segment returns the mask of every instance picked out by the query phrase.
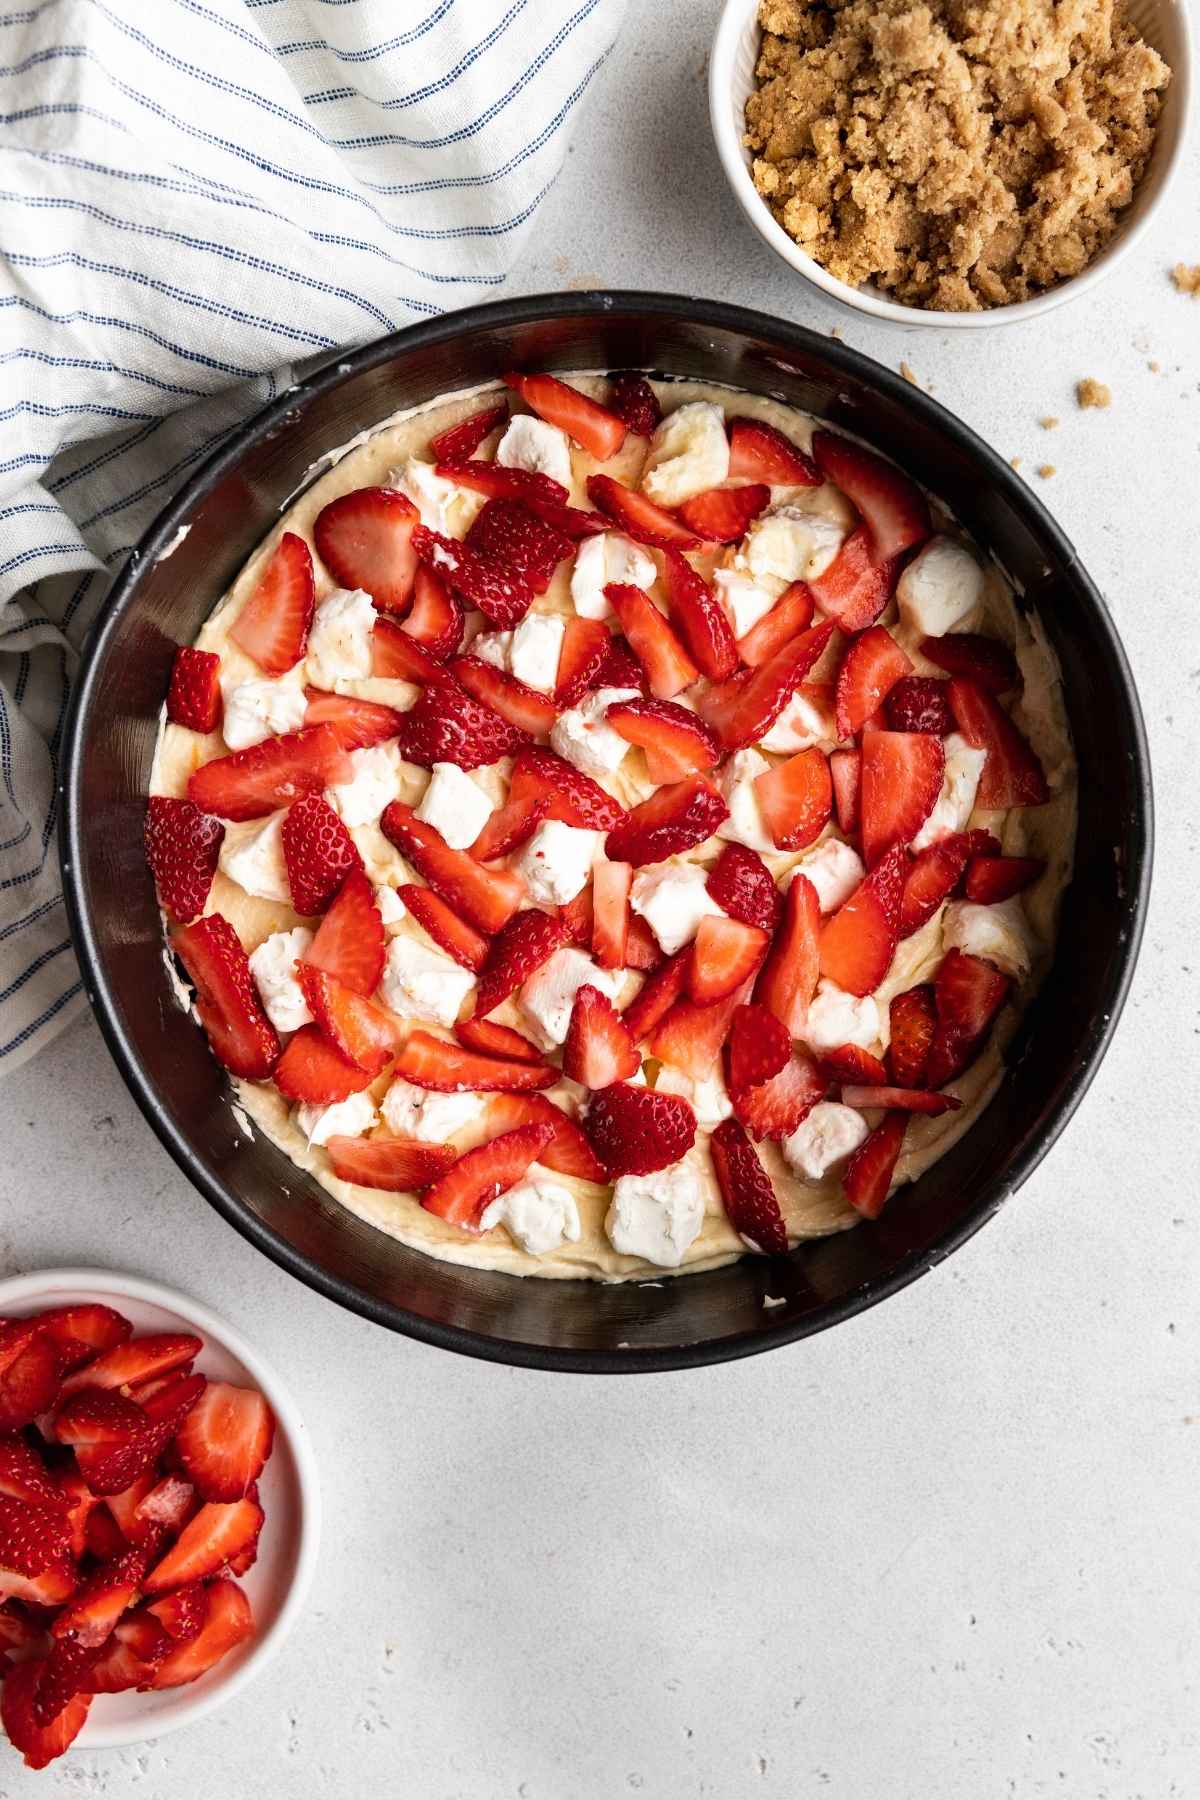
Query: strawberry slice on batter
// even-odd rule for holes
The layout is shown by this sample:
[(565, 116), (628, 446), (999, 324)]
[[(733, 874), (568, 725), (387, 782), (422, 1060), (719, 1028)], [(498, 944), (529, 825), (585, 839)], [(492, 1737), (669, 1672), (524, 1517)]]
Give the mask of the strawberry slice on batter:
[(749, 998), (751, 984), (747, 982), (724, 998), (709, 1004), (699, 1005), (687, 998), (679, 999), (664, 1016), (649, 1040), (652, 1055), (680, 1070), (694, 1082), (708, 1079), (719, 1062), (737, 1008)]
[(943, 1093), (925, 1091), (901, 1086), (846, 1084), (842, 1090), (842, 1103), (864, 1112), (875, 1109), (892, 1110), (930, 1116), (938, 1116), (948, 1111), (961, 1109), (961, 1100)]
[(608, 997), (590, 984), (583, 984), (576, 994), (563, 1051), (563, 1075), (594, 1091), (616, 1082), (628, 1080), (640, 1070), (641, 1060), (628, 1029)]
[(980, 904), (997, 904), (1024, 891), (1041, 877), (1047, 867), (1044, 859), (1028, 857), (973, 856), (967, 866), (964, 891), (967, 900)]
[(515, 762), (510, 783), (510, 802), (546, 801), (547, 817), (582, 828), (608, 830), (620, 824), (626, 817), (624, 807), (592, 778), (548, 748), (536, 746), (521, 750)]
[(504, 1001), (567, 942), (567, 930), (560, 916), (533, 909), (518, 912), (506, 922), (492, 942), (487, 960), (480, 972), (474, 1010), (477, 1017), (484, 1017)]
[(401, 727), (404, 713), (392, 707), (353, 696), (327, 692), (308, 686), (305, 691), (308, 702), (304, 720), (305, 728), (326, 724), (332, 727), (342, 745), (347, 751), (374, 746), (396, 736)]
[(379, 1074), (396, 1049), (403, 1033), (402, 1023), (395, 1015), (366, 996), (345, 985), (326, 972), (302, 961), (297, 963), (297, 977), (317, 1026), (341, 1054), (372, 1077)]
[(768, 1081), (785, 1067), (791, 1056), (791, 1038), (786, 1028), (772, 1011), (758, 1001), (738, 1006), (733, 1015), (727, 1046), (727, 1069), (729, 1090), (753, 1087)]
[(689, 978), (689, 994), (697, 1005), (706, 1006), (723, 999), (735, 989), (739, 989), (756, 974), (766, 955), (770, 939), (764, 930), (731, 918), (709, 915), (701, 919), (693, 944)]
[(713, 769), (719, 758), (720, 750), (712, 731), (690, 709), (671, 701), (647, 698), (613, 704), (606, 711), (604, 722), (629, 742), (642, 748), (645, 753), (648, 777), (657, 784), (673, 782)]
[(542, 472), (485, 461), (466, 461), (458, 464), (439, 465), (434, 469), (437, 475), (488, 497), (492, 501), (520, 502), (532, 499), (560, 505), (568, 500), (568, 488)]
[(787, 643), (765, 663), (713, 685), (697, 700), (698, 711), (717, 734), (723, 748), (729, 752), (758, 742), (765, 735), (828, 645), (835, 627), (827, 621), (804, 632)]
[(323, 508), (314, 521), (313, 536), (319, 556), (341, 588), (365, 590), (380, 611), (402, 615), (408, 608), (416, 574), (418, 557), (413, 535), (420, 524), (417, 509), (407, 497), (391, 487), (365, 487), (338, 497)]
[(521, 1180), (552, 1139), (554, 1129), (546, 1123), (532, 1123), (502, 1135), (464, 1154), (421, 1196), (421, 1205), (428, 1211), (463, 1230), (478, 1231), (481, 1215), (489, 1204)]
[(295, 533), (285, 532), (271, 555), (253, 591), (230, 628), (230, 638), (268, 675), (282, 675), (304, 656), (315, 605), (315, 585), (312, 559), (308, 544)]
[(830, 772), (833, 785), (835, 811), (839, 830), (849, 839), (856, 833), (859, 822), (861, 771), (861, 753), (857, 750), (839, 750), (830, 753)]
[(1020, 669), (1013, 651), (1000, 640), (980, 633), (954, 632), (941, 637), (924, 637), (919, 648), (925, 658), (952, 675), (972, 680), (981, 688), (997, 697), (1020, 688), (1022, 679)]
[(216, 1059), (235, 1076), (262, 1081), (270, 1074), (280, 1053), (279, 1040), (258, 999), (246, 954), (233, 926), (220, 914), (214, 912), (172, 933), (171, 948), (183, 963), (196, 991), (195, 1007)]
[(919, 488), (893, 464), (854, 441), (830, 431), (817, 430), (812, 439), (812, 454), (821, 475), (848, 496), (869, 527), (875, 559), (879, 563), (895, 557), (928, 537), (932, 529), (928, 505)]
[(730, 449), (729, 475), (733, 478), (775, 485), (798, 486), (816, 486), (821, 484), (821, 475), (812, 459), (778, 429), (760, 420), (744, 417), (733, 417), (728, 422)]
[(581, 1127), (552, 1101), (537, 1093), (496, 1093), (491, 1096), (488, 1107), (489, 1122), (507, 1131), (532, 1123), (548, 1124), (553, 1134), (536, 1159), (544, 1168), (596, 1183), (605, 1181), (604, 1169)]
[(148, 800), (144, 834), (145, 853), (163, 906), (174, 920), (184, 924), (203, 912), (217, 867), (225, 828), (189, 800), (154, 795)]
[(692, 949), (688, 946), (669, 958), (649, 975), (635, 998), (623, 1012), (623, 1019), (635, 1042), (640, 1042), (652, 1036), (686, 991)]
[(900, 905), (907, 859), (904, 848), (899, 845), (886, 853), (824, 926), (819, 939), (820, 974), (850, 993), (862, 996), (872, 993), (884, 978), (899, 940)]
[(449, 667), (450, 674), (473, 696), (527, 737), (547, 736), (558, 716), (558, 709), (553, 701), (510, 674), (479, 658), (469, 655), (456, 659)]
[(738, 641), (736, 648), (742, 662), (752, 669), (768, 661), (791, 640), (811, 626), (816, 604), (807, 582), (795, 581), (787, 588), (771, 610)]
[(626, 424), (616, 413), (568, 384), (549, 374), (525, 374), (509, 372), (503, 376), (505, 384), (516, 392), (529, 408), (548, 423), (554, 424), (599, 461), (608, 460), (620, 450), (626, 434)]
[(459, 464), (468, 460), (491, 433), (508, 421), (509, 413), (507, 401), (503, 400), (497, 404), (481, 409), (435, 436), (429, 443), (429, 456), (434, 463)]
[(634, 540), (652, 548), (675, 548), (682, 550), (696, 548), (699, 540), (673, 513), (657, 505), (646, 496), (607, 476), (596, 474), (588, 478), (587, 495), (597, 508)]
[(529, 610), (534, 597), (532, 589), (523, 578), (472, 549), (465, 542), (449, 537), (418, 524), (413, 531), (413, 546), (419, 558), (458, 593), (466, 603), (481, 610), (492, 624), (501, 629), (514, 628)]
[(415, 640), (434, 662), (444, 662), (458, 647), (462, 638), (464, 613), (462, 604), (438, 571), (422, 563), (417, 570), (413, 585), (411, 606), (401, 628), (405, 634)]
[(730, 1222), (749, 1247), (762, 1254), (785, 1254), (788, 1247), (787, 1231), (775, 1189), (743, 1127), (735, 1118), (726, 1118), (712, 1132), (709, 1145), (714, 1170)]
[(354, 769), (334, 729), (327, 724), (273, 737), (202, 765), (189, 777), (187, 797), (204, 812), (238, 823), (262, 817), (309, 793), (350, 780)]
[[(677, 631), (691, 658), (702, 673), (713, 680), (725, 680), (738, 668), (738, 648), (725, 610), (709, 587), (678, 549), (668, 548), (662, 551), (662, 574), (668, 609)], [(740, 493), (753, 490), (730, 490)]]
[(438, 661), (395, 620), (381, 616), (376, 619), (372, 634), (372, 677), (386, 679), (399, 679), (423, 685), (442, 676), (443, 670)]
[(456, 1037), (463, 1046), (490, 1056), (536, 1064), (544, 1063), (543, 1055), (530, 1040), (514, 1029), (486, 1019), (471, 1017), (457, 1021), (453, 1029)]
[(609, 830), (605, 853), (611, 860), (628, 862), (636, 868), (692, 849), (706, 841), (729, 815), (725, 800), (699, 776), (664, 787), (626, 814), (620, 824)]
[(368, 1086), (374, 1077), (342, 1054), (315, 1024), (303, 1026), (291, 1038), (274, 1071), (275, 1083), (280, 1093), (291, 1102), (321, 1106), (331, 1105), (346, 1099)]
[(614, 969), (625, 967), (630, 923), (629, 898), (633, 874), (632, 865), (619, 861), (603, 860), (594, 865), (592, 886), (593, 910), (591, 945), (593, 956), (601, 968)]
[(821, 1068), (832, 1080), (842, 1084), (848, 1083), (884, 1087), (888, 1082), (888, 1070), (883, 1062), (857, 1044), (845, 1044), (823, 1052), (820, 1058)]
[[(544, 594), (559, 563), (574, 553), (574, 541), (517, 500), (499, 498), (488, 502), (471, 525), (465, 540), (473, 549), (522, 576), (536, 596)], [(505, 474), (517, 474), (525, 471), (505, 470)], [(482, 465), (491, 469), (497, 465)]]
[(783, 900), (767, 867), (757, 852), (741, 844), (727, 843), (707, 877), (706, 890), (728, 915), (773, 933), (782, 914)]
[(517, 753), (529, 740), (528, 734), (465, 688), (453, 675), (447, 674), (425, 686), (412, 707), (403, 716), (397, 739), (403, 760), (431, 768), (435, 762), (451, 762), (468, 771)]
[(855, 639), (848, 649), (839, 668), (835, 692), (837, 732), (841, 740), (853, 738), (878, 711), (892, 688), (913, 669), (911, 661), (887, 629), (881, 626), (872, 626)]
[(763, 819), (774, 842), (780, 850), (799, 850), (814, 842), (828, 822), (833, 806), (833, 789), (828, 759), (817, 747), (802, 751), (756, 777), (753, 786)]
[(759, 482), (741, 486), (711, 489), (687, 499), (679, 506), (679, 517), (683, 524), (699, 538), (707, 542), (732, 543), (741, 539), (750, 523), (771, 503), (770, 487)]
[(574, 707), (589, 690), (602, 685), (599, 677), (610, 648), (611, 636), (603, 622), (572, 616), (566, 623), (559, 660), (554, 697), (554, 704), (560, 708)]
[(928, 984), (921, 984), (893, 996), (889, 1006), (890, 1040), (887, 1056), (892, 1083), (903, 1087), (920, 1088), (925, 1085), (927, 1064), (935, 1032), (937, 1018), (933, 988)]
[(303, 957), (305, 964), (324, 971), (358, 994), (371, 995), (378, 985), (382, 973), (386, 947), (382, 921), (371, 884), (361, 868), (350, 870)]
[(869, 529), (861, 524), (846, 538), (833, 562), (820, 575), (810, 578), (809, 586), (818, 606), (846, 632), (852, 634), (871, 626), (885, 609), (892, 596), (899, 574), (898, 560), (876, 562)]
[(793, 877), (784, 900), (783, 917), (757, 985), (755, 1000), (774, 1015), (792, 1036), (798, 1035), (803, 1027), (820, 972), (820, 904), (814, 885), (798, 871)]
[(941, 739), (923, 732), (878, 731), (865, 734), (862, 741), (860, 801), (863, 854), (868, 867), (872, 867), (889, 848), (910, 843), (934, 808), (941, 791), (945, 767), (945, 753)]
[(418, 870), (428, 884), (476, 930), (490, 936), (499, 930), (519, 908), (526, 891), (522, 880), (510, 871), (483, 867), (470, 853), (449, 848), (435, 829), (416, 818), (411, 808), (400, 802), (392, 802), (380, 820), (382, 832)]
[(457, 1158), (458, 1152), (453, 1146), (400, 1138), (335, 1136), (329, 1138), (325, 1146), (335, 1174), (341, 1179), (369, 1188), (400, 1192), (417, 1191), (427, 1186), (450, 1168)]
[(994, 1021), (1012, 991), (1013, 981), (988, 963), (955, 948), (946, 954), (935, 978), (934, 993), (937, 1022), (925, 1072), (925, 1084), (930, 1089), (938, 1089), (967, 1070), (981, 1050)]
[(778, 1141), (795, 1131), (815, 1105), (824, 1098), (828, 1090), (828, 1081), (813, 1057), (802, 1046), (794, 1046), (784, 1068), (764, 1082), (748, 1088), (731, 1090), (734, 1116), (755, 1138)]
[(887, 696), (885, 711), (888, 727), (894, 731), (927, 732), (940, 737), (953, 731), (953, 719), (946, 696), (946, 682), (940, 678), (905, 675), (893, 686)]
[(546, 1064), (534, 1064), (506, 1057), (495, 1057), (468, 1050), (457, 1044), (438, 1038), (423, 1030), (415, 1030), (410, 1035), (396, 1063), (396, 1072), (415, 1085), (434, 1091), (516, 1092), (544, 1089), (561, 1079), (560, 1070)]
[(842, 1179), (846, 1201), (863, 1217), (873, 1219), (879, 1216), (887, 1200), (906, 1131), (909, 1115), (902, 1111), (888, 1113), (848, 1160)]
[(489, 953), (489, 940), (474, 929), (461, 915), (458, 909), (446, 901), (431, 887), (424, 887), (414, 884), (401, 884), (396, 891), (406, 909), (436, 944), (462, 966), (477, 973), (483, 966)]
[(947, 696), (958, 730), (971, 746), (988, 752), (976, 796), (979, 806), (999, 810), (1045, 804), (1051, 795), (1039, 757), (995, 697), (969, 678), (953, 677), (947, 685)]
[(363, 869), (361, 857), (345, 824), (321, 794), (311, 793), (296, 802), (287, 810), (281, 828), (283, 854), (295, 911), (308, 917), (323, 911), (331, 902), (350, 872)]
[(692, 1109), (683, 1098), (636, 1085), (615, 1082), (594, 1094), (584, 1120), (587, 1135), (610, 1180), (629, 1174), (649, 1174), (675, 1163), (690, 1150), (695, 1139), (696, 1124)]
[(217, 654), (182, 645), (175, 653), (167, 698), (167, 716), (170, 721), (202, 734), (211, 733), (219, 727), (222, 715), (222, 693), (219, 680), (220, 658)]
[(623, 373), (613, 378), (609, 398), (610, 408), (633, 434), (649, 437), (662, 419), (662, 410), (653, 388), (644, 377), (633, 373)]
[(644, 669), (651, 693), (659, 699), (668, 700), (697, 680), (700, 672), (664, 615), (644, 591), (630, 584), (609, 583), (604, 590), (605, 597), (616, 613), (631, 648)]

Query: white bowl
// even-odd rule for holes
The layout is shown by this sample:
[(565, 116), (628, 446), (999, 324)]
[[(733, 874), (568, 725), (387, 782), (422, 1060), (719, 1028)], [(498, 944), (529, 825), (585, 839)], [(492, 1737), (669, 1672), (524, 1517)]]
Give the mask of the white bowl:
[(1113, 239), (1083, 273), (1030, 300), (971, 313), (927, 310), (890, 301), (870, 285), (856, 289), (835, 278), (785, 232), (753, 185), (750, 154), (743, 144), (745, 103), (755, 87), (754, 75), (762, 34), (758, 21), (758, 0), (725, 0), (714, 40), (709, 69), (709, 108), (717, 152), (736, 199), (760, 236), (798, 273), (836, 299), (861, 312), (901, 325), (964, 329), (1030, 320), (1084, 294), (1105, 277), (1139, 242), (1162, 201), (1181, 161), (1189, 113), (1191, 46), (1186, 0), (1130, 0), (1128, 15), (1172, 69), (1151, 162)]
[(153, 1739), (197, 1721), (242, 1690), (268, 1663), (299, 1616), (315, 1567), (320, 1537), (321, 1501), (316, 1465), (305, 1425), (280, 1379), (233, 1327), (193, 1299), (156, 1283), (99, 1269), (71, 1268), (37, 1272), (0, 1281), (0, 1317), (20, 1317), (52, 1307), (93, 1302), (108, 1303), (132, 1321), (135, 1333), (193, 1331), (205, 1340), (197, 1362), (198, 1373), (261, 1390), (276, 1416), (274, 1448), (258, 1484), (266, 1517), (256, 1563), (241, 1580), (254, 1610), (255, 1633), (197, 1681), (182, 1687), (147, 1693), (130, 1692), (98, 1696), (74, 1746), (91, 1750), (114, 1748)]

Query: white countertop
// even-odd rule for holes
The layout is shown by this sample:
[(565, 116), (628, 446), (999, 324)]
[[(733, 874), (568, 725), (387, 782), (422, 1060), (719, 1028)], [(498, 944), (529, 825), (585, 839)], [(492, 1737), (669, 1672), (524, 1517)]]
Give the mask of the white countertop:
[[(1200, 258), (1200, 145), (1151, 241), (1096, 294), (1029, 327), (957, 335), (869, 326), (803, 286), (751, 233), (724, 187), (708, 137), (704, 68), (717, 0), (665, 0), (630, 12), (621, 46), (597, 81), (512, 292), (612, 285), (705, 293), (828, 329), (893, 367), (903, 358), (940, 400), (1030, 473), (1106, 594), (1141, 684), (1160, 807), (1154, 900), (1134, 989), (1116, 1043), (1066, 1135), (999, 1218), (937, 1271), (861, 1318), (794, 1347), (718, 1369), (632, 1380), (537, 1375), (458, 1359), (391, 1335), (325, 1303), (245, 1244), (195, 1195), (137, 1113), (88, 1021), (0, 1088), (0, 1273), (65, 1262), (122, 1267), (187, 1288), (240, 1325), (287, 1376), (310, 1422), (325, 1481), (326, 1541), (308, 1615), (262, 1681), (211, 1719), (156, 1746), (69, 1758), (36, 1778), (0, 1750), (0, 1797), (90, 1794), (122, 1800), (356, 1800), (366, 1794), (435, 1800), (755, 1800), (1163, 1799), (1197, 1793), (1200, 1519), (1197, 1503), (1200, 1100), (1200, 580), (1200, 303), (1175, 294), (1167, 267)], [(1111, 411), (1079, 412), (1072, 384), (1088, 374), (1112, 385)]]

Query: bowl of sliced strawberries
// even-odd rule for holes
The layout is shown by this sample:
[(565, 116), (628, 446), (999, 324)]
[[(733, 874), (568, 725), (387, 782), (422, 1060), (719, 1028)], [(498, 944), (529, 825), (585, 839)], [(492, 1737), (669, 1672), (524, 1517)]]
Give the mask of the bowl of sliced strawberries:
[(304, 1426), (276, 1377), (230, 1325), (185, 1296), (136, 1278), (83, 1268), (19, 1276), (0, 1283), (0, 1646), (5, 1662), (0, 1719), (11, 1746), (31, 1768), (42, 1768), (72, 1747), (105, 1748), (151, 1739), (192, 1722), (236, 1692), (262, 1668), (298, 1615), (316, 1559), (320, 1492)]
[(117, 583), (76, 688), (64, 752), (63, 880), (86, 987), (118, 1066), (164, 1145), (228, 1222), (314, 1289), (388, 1327), (466, 1353), (539, 1367), (612, 1372), (692, 1366), (772, 1347), (844, 1320), (945, 1259), (1022, 1184), (1068, 1121), (1113, 1033), (1137, 957), (1149, 879), (1153, 813), (1144, 727), (1125, 656), (1101, 598), (1060, 529), (1008, 464), (927, 395), (843, 345), (781, 320), (684, 296), (603, 293), (516, 299), (421, 324), (331, 363), (230, 439), (166, 509)]

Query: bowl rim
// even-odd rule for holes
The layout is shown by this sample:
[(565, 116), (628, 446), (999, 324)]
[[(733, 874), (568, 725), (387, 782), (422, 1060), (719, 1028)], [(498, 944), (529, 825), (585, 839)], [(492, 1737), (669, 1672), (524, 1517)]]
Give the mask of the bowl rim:
[(294, 1569), (276, 1618), (255, 1641), (245, 1658), (208, 1688), (179, 1688), (175, 1707), (145, 1719), (145, 1729), (89, 1717), (72, 1747), (87, 1753), (152, 1741), (191, 1725), (234, 1698), (267, 1667), (295, 1626), (308, 1596), (319, 1555), (322, 1515), (321, 1488), (314, 1451), (300, 1411), (281, 1377), (234, 1325), (189, 1294), (146, 1278), (98, 1267), (68, 1266), (36, 1270), (0, 1279), (0, 1309), (40, 1310), (44, 1306), (68, 1303), (67, 1296), (79, 1294), (118, 1305), (123, 1300), (159, 1307), (182, 1318), (240, 1362), (271, 1404), (278, 1430), (286, 1438), (296, 1470), (300, 1530)]
[(1192, 40), (1187, 5), (1167, 0), (1178, 23), (1179, 47), (1172, 66), (1168, 100), (1174, 111), (1173, 135), (1165, 166), (1156, 174), (1157, 188), (1140, 217), (1121, 229), (1087, 268), (1032, 299), (974, 312), (958, 312), (911, 307), (855, 288), (832, 275), (785, 232), (753, 184), (730, 108), (730, 91), (735, 55), (743, 33), (757, 11), (758, 0), (724, 0), (712, 42), (707, 82), (710, 125), (719, 161), (740, 209), (765, 243), (800, 275), (842, 305), (886, 323), (917, 329), (968, 330), (1025, 323), (1089, 292), (1124, 260), (1156, 219), (1181, 167), (1191, 131), (1190, 87)]
[[(1104, 1058), (1124, 1008), (1143, 936), (1153, 857), (1153, 797), (1147, 731), (1128, 659), (1107, 607), (1069, 539), (1042, 502), (995, 450), (939, 402), (872, 358), (811, 328), (731, 304), (651, 291), (604, 289), (562, 294), (539, 294), (491, 302), (423, 321), (331, 358), (232, 432), (160, 512), (126, 562), (89, 633), (64, 728), (59, 787), (59, 841), (67, 915), (88, 998), (107, 1046), (142, 1113), (178, 1166), (221, 1216), (269, 1258), (311, 1288), (358, 1315), (427, 1344), (489, 1361), (539, 1370), (617, 1374), (696, 1368), (788, 1344), (843, 1322), (890, 1297), (962, 1247), (1034, 1171), (1071, 1119)], [(955, 1225), (925, 1251), (913, 1251), (878, 1278), (799, 1317), (694, 1344), (597, 1350), (534, 1345), (420, 1317), (400, 1305), (364, 1293), (285, 1241), (205, 1169), (169, 1116), (124, 1030), (92, 922), (85, 888), (81, 796), (87, 734), (97, 675), (105, 648), (138, 596), (141, 579), (193, 510), (260, 437), (284, 427), (296, 407), (407, 351), (431, 347), (481, 327), (512, 328), (622, 311), (766, 338), (784, 350), (821, 358), (836, 371), (867, 382), (896, 404), (923, 414), (974, 458), (982, 473), (1000, 486), (1027, 526), (1075, 576), (1091, 605), (1094, 626), (1115, 668), (1128, 711), (1141, 806), (1133, 824), (1135, 866), (1125, 870), (1128, 927), (1111, 969), (1108, 1011), (1097, 1024), (1089, 1050), (1072, 1071), (1045, 1130), (1008, 1170), (1008, 1182), (997, 1192), (972, 1204)]]

